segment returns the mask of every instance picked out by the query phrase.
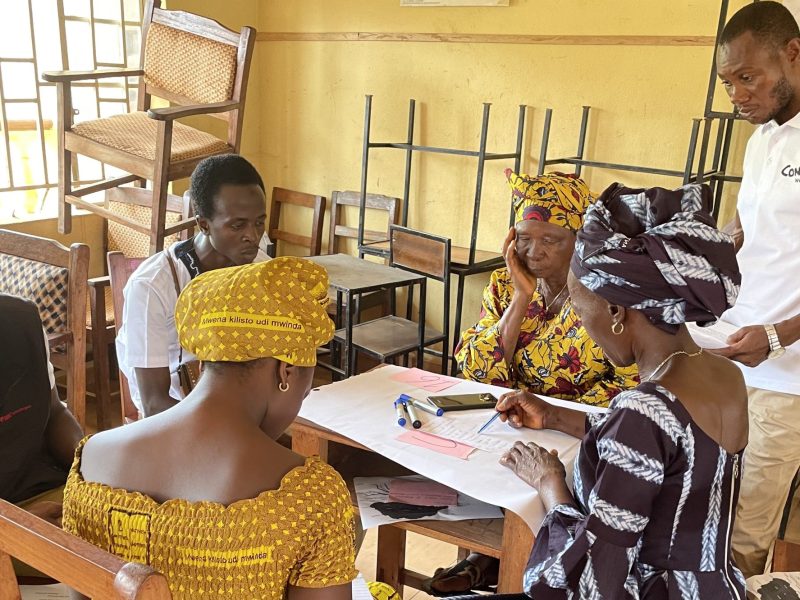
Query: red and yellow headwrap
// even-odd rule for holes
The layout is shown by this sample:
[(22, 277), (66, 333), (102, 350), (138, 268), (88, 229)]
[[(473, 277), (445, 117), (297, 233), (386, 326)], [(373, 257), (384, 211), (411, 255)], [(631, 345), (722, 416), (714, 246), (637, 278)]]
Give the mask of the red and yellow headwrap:
[(328, 300), (328, 276), (324, 268), (306, 259), (281, 256), (271, 261), (210, 271), (197, 276), (180, 294), (176, 308), (175, 319), (181, 346), (203, 361), (220, 362), (242, 362), (271, 357), (296, 366), (314, 366), (316, 362), (316, 349), (331, 340), (335, 326), (325, 311)]
[(581, 228), (585, 211), (595, 199), (584, 181), (577, 176), (558, 173), (551, 173), (534, 177), (523, 174), (516, 174), (510, 169), (506, 169), (505, 173), (512, 191), (515, 223), (526, 220), (536, 220), (553, 224), (576, 232)]

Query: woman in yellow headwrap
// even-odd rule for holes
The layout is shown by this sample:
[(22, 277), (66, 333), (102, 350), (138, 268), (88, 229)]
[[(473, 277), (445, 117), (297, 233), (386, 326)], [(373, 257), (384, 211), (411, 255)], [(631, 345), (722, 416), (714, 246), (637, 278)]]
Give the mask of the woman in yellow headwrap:
[(455, 355), (460, 368), (468, 379), (604, 407), (620, 391), (636, 385), (634, 369), (615, 369), (587, 334), (571, 305), (566, 280), (578, 230), (581, 226), (584, 212), (593, 199), (585, 182), (577, 177), (554, 173), (536, 177), (515, 174), (507, 170), (506, 175), (513, 192), (516, 223), (509, 231), (503, 246), (506, 267), (494, 271), (484, 292), (481, 315), (477, 324), (464, 332)]
[[(572, 306), (566, 283), (578, 231), (583, 223), (583, 215), (593, 199), (585, 182), (574, 176), (552, 173), (537, 177), (514, 174), (510, 169), (505, 172), (513, 194), (515, 226), (510, 229), (503, 246), (506, 267), (494, 271), (484, 292), (480, 318), (476, 325), (464, 331), (454, 356), (465, 378), (527, 392), (527, 403), (540, 419), (542, 428), (552, 428), (554, 424), (548, 423), (549, 405), (534, 395), (539, 394), (605, 407), (618, 392), (638, 385), (636, 366), (616, 369), (587, 333)], [(439, 594), (481, 589), (494, 582), (497, 574), (497, 560), (474, 554), (449, 569), (441, 569), (425, 585), (427, 592)]]
[(350, 583), (355, 577), (353, 511), (347, 488), (339, 475), (317, 457), (303, 458), (275, 442), (293, 420), (311, 387), (317, 348), (332, 338), (334, 327), (326, 312), (328, 280), (325, 270), (307, 260), (285, 257), (268, 262), (211, 271), (197, 276), (181, 294), (175, 311), (180, 344), (204, 362), (204, 375), (186, 400), (157, 416), (87, 438), (79, 448), (64, 492), (64, 529), (126, 560), (147, 563), (166, 576), (173, 598), (277, 599), (302, 595), (307, 600), (336, 600), (350, 597)]

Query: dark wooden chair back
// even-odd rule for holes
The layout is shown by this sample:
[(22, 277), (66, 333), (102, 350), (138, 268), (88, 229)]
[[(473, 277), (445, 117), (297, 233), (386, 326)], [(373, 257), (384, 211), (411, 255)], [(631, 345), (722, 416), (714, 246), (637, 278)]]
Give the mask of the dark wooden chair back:
[(19, 600), (21, 596), (11, 559), (16, 558), (57, 581), (66, 585), (87, 597), (108, 599), (169, 600), (171, 596), (166, 578), (150, 567), (139, 563), (129, 563), (81, 539), (76, 537), (8, 502), (0, 499), (0, 599)]
[[(306, 248), (309, 256), (316, 256), (321, 254), (322, 231), (326, 205), (326, 197), (304, 193), (278, 187), (274, 187), (272, 193), (272, 201), (267, 231), (272, 242), (271, 253), (273, 259), (277, 252), (278, 240)], [(310, 235), (300, 235), (280, 228), (280, 219), (283, 205), (292, 205), (313, 209)]]
[(87, 286), (89, 266), (89, 245), (76, 243), (67, 248), (54, 240), (8, 230), (0, 229), (0, 292), (24, 297), (34, 302), (38, 308), (48, 339), (53, 365), (67, 372), (67, 405), (81, 426), (85, 426), (86, 384), (86, 338)]
[(390, 266), (402, 268), (444, 282), (449, 280), (450, 270), (451, 239), (396, 225), (390, 225), (391, 244), (390, 257)]
[[(334, 254), (339, 252), (338, 243), (341, 238), (358, 239), (358, 227), (343, 225), (342, 207), (351, 206), (360, 207), (360, 192), (352, 191), (334, 191), (331, 195), (331, 208), (330, 231), (328, 254)], [(388, 196), (376, 194), (367, 194), (365, 207), (368, 209), (386, 212), (386, 229), (381, 231), (377, 230), (364, 230), (364, 242), (380, 242), (389, 240), (389, 228), (399, 220), (400, 199)]]
[[(123, 294), (124, 288), (132, 274), (145, 259), (127, 257), (120, 252), (108, 252), (107, 259), (113, 305), (115, 329), (118, 335), (123, 323), (124, 296)], [(138, 420), (139, 416), (138, 410), (132, 401), (127, 379), (123, 372), (119, 369), (120, 394), (122, 417), (123, 424)]]

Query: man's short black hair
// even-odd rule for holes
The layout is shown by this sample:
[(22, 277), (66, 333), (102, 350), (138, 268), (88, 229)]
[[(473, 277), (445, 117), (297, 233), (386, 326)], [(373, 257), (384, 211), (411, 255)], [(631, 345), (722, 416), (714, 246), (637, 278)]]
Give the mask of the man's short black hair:
[(225, 154), (208, 157), (199, 163), (191, 176), (190, 192), (196, 216), (211, 218), (214, 213), (214, 205), (213, 201), (222, 186), (227, 184), (236, 185), (257, 185), (265, 192), (263, 180), (253, 165), (240, 155), (232, 154)]
[(784, 48), (789, 41), (800, 36), (800, 28), (797, 21), (791, 12), (783, 5), (778, 2), (767, 0), (762, 0), (748, 4), (734, 14), (724, 28), (719, 42), (720, 46), (731, 42), (746, 32), (750, 32), (757, 41), (775, 51)]

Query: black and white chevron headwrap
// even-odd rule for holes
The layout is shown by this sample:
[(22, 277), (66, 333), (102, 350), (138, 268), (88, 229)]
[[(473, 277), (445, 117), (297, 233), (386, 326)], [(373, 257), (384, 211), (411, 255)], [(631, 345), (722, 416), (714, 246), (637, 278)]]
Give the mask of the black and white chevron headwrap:
[(571, 269), (582, 284), (611, 303), (643, 311), (653, 324), (673, 334), (685, 322), (711, 323), (735, 303), (741, 279), (732, 238), (717, 229), (709, 211), (712, 205), (710, 187), (692, 183), (674, 191), (661, 188), (631, 189), (613, 183), (587, 211), (582, 228), (578, 231)]

